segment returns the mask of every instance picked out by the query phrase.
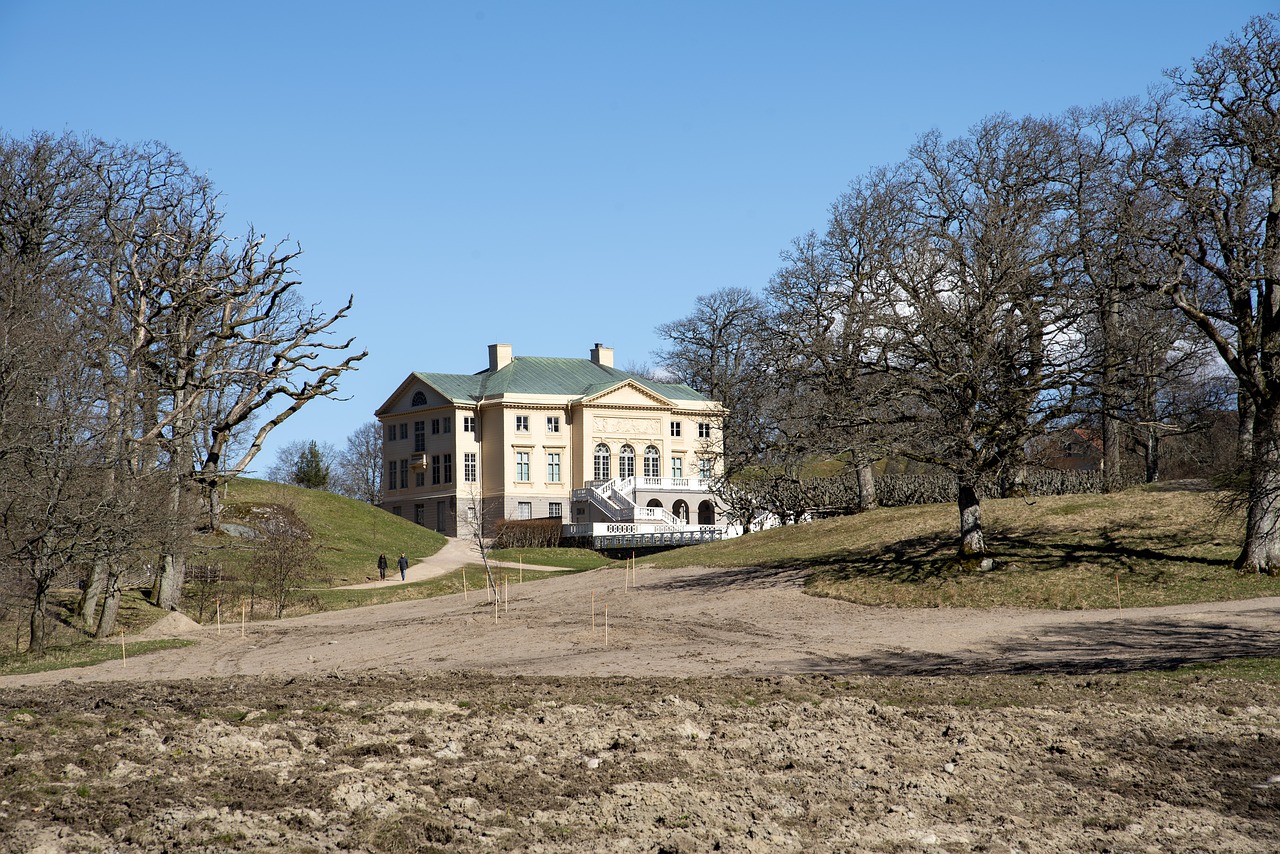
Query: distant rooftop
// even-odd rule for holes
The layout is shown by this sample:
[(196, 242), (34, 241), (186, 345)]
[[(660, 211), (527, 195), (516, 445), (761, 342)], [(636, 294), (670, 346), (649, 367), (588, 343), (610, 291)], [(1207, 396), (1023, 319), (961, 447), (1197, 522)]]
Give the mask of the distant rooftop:
[(628, 380), (672, 401), (708, 401), (706, 397), (685, 384), (659, 382), (612, 366), (612, 350), (597, 344), (590, 359), (525, 356), (513, 356), (509, 345), (490, 345), (490, 367), (475, 374), (455, 374), (415, 372), (415, 376), (455, 402), (478, 402), (484, 399), (510, 394), (541, 394), (583, 398), (599, 393)]

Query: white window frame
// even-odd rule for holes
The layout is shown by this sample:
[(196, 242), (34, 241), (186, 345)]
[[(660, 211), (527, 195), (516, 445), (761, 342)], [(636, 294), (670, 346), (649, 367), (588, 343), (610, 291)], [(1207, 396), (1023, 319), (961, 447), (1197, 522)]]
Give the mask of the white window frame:
[(547, 452), (547, 481), (550, 483), (561, 483), (561, 454), (558, 452)]
[(546, 432), (549, 434), (556, 434), (560, 433), (560, 416), (547, 416), (546, 423)]
[(672, 421), (670, 424), (670, 437), (681, 437), (682, 433), (682, 422), (678, 421)]
[(529, 415), (515, 415), (515, 432), (528, 433), (529, 431)]
[(645, 448), (643, 455), (643, 469), (644, 477), (649, 478), (661, 478), (661, 456), (656, 446), (650, 445)]
[(473, 452), (465, 452), (463, 455), (463, 478), (465, 483), (473, 483), (477, 482), (478, 471), (477, 458), (477, 454)]
[(516, 451), (515, 456), (515, 481), (523, 483), (530, 481), (530, 457), (531, 455), (529, 451)]

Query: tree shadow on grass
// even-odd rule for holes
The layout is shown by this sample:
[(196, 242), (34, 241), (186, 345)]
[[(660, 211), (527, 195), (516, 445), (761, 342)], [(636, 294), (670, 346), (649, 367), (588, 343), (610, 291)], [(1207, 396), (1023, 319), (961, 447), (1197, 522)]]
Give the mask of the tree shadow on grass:
[(865, 578), (901, 583), (918, 583), (974, 574), (995, 575), (1014, 572), (1043, 572), (1081, 566), (1091, 566), (1106, 572), (1141, 573), (1157, 577), (1164, 567), (1191, 563), (1225, 570), (1233, 566), (1230, 558), (1203, 557), (1192, 554), (1185, 538), (1172, 536), (1143, 538), (1143, 546), (1128, 545), (1108, 532), (1097, 541), (1073, 541), (1060, 538), (1006, 535), (992, 538), (987, 556), (991, 561), (986, 567), (977, 560), (959, 561), (955, 553), (954, 539), (934, 537), (904, 541), (887, 546), (875, 552), (846, 551), (803, 562), (815, 573), (821, 573), (826, 581), (839, 582)]
[(679, 591), (802, 586), (810, 577), (819, 577), (825, 582), (837, 584), (866, 579), (909, 585), (933, 582), (977, 574), (997, 577), (1002, 573), (1051, 571), (1066, 567), (1090, 565), (1105, 573), (1139, 574), (1158, 582), (1162, 568), (1192, 563), (1216, 569), (1229, 569), (1233, 562), (1231, 558), (1204, 558), (1187, 554), (1188, 549), (1200, 544), (1179, 536), (1144, 537), (1142, 547), (1126, 545), (1109, 532), (1102, 535), (1101, 542), (1078, 542), (1049, 537), (993, 535), (989, 550), (990, 567), (985, 569), (979, 561), (962, 562), (957, 559), (955, 537), (934, 535), (899, 541), (875, 550), (842, 550), (816, 556), (768, 561), (756, 566), (727, 568), (673, 579), (659, 587)]
[(1225, 619), (1210, 622), (1172, 617), (1133, 618), (1123, 617), (1100, 623), (1044, 624), (1031, 630), (1037, 633), (997, 640), (988, 647), (951, 654), (939, 654), (915, 650), (886, 650), (859, 656), (836, 657), (815, 655), (791, 663), (797, 672), (837, 675), (859, 674), (881, 676), (973, 676), (1003, 674), (1020, 675), (1078, 675), (1176, 669), (1183, 666), (1245, 658), (1280, 657), (1280, 631), (1257, 628), (1259, 618), (1272, 625), (1280, 623), (1280, 609), (1267, 608), (1246, 612), (1249, 618), (1236, 624)]

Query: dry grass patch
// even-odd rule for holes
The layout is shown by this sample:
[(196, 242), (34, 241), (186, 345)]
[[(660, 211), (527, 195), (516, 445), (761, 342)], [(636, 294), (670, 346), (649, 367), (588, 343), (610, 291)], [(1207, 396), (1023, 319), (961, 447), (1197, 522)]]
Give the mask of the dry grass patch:
[(990, 566), (956, 560), (958, 513), (952, 504), (880, 509), (863, 514), (777, 529), (725, 542), (688, 548), (647, 559), (654, 565), (754, 566), (806, 573), (807, 592), (865, 604), (904, 607), (1018, 607), (1064, 609), (1153, 606), (1280, 595), (1280, 578), (1236, 575), (1232, 566), (1242, 535), (1239, 519), (1222, 517), (1217, 494), (1179, 485), (1140, 488), (1113, 495), (1082, 495), (983, 501)]

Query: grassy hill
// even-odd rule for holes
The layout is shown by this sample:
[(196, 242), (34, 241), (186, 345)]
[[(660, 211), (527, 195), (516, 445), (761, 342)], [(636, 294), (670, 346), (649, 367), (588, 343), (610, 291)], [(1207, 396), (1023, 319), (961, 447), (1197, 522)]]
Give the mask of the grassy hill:
[[(320, 568), (315, 579), (319, 583), (337, 585), (360, 582), (377, 575), (376, 562), (379, 553), (386, 553), (393, 567), (396, 558), (403, 551), (412, 560), (433, 554), (444, 545), (446, 539), (442, 535), (365, 503), (322, 491), (241, 477), (230, 484), (225, 502), (224, 527), (234, 532), (238, 524), (250, 525), (266, 506), (279, 505), (291, 509), (307, 526), (319, 551)], [(246, 539), (225, 531), (203, 538), (193, 562), (220, 562), (239, 567), (245, 558)]]
[(1157, 485), (1110, 495), (1084, 495), (983, 501), (985, 529), (994, 562), (989, 569), (962, 566), (955, 560), (958, 520), (953, 504), (884, 509), (772, 530), (718, 543), (695, 546), (644, 558), (653, 566), (755, 567), (761, 577), (793, 571), (812, 571), (805, 584), (808, 592), (864, 604), (909, 607), (1021, 607), (1062, 609), (1132, 607), (1280, 595), (1280, 578), (1235, 574), (1232, 565), (1242, 538), (1240, 519), (1223, 512), (1218, 494), (1175, 485)]

